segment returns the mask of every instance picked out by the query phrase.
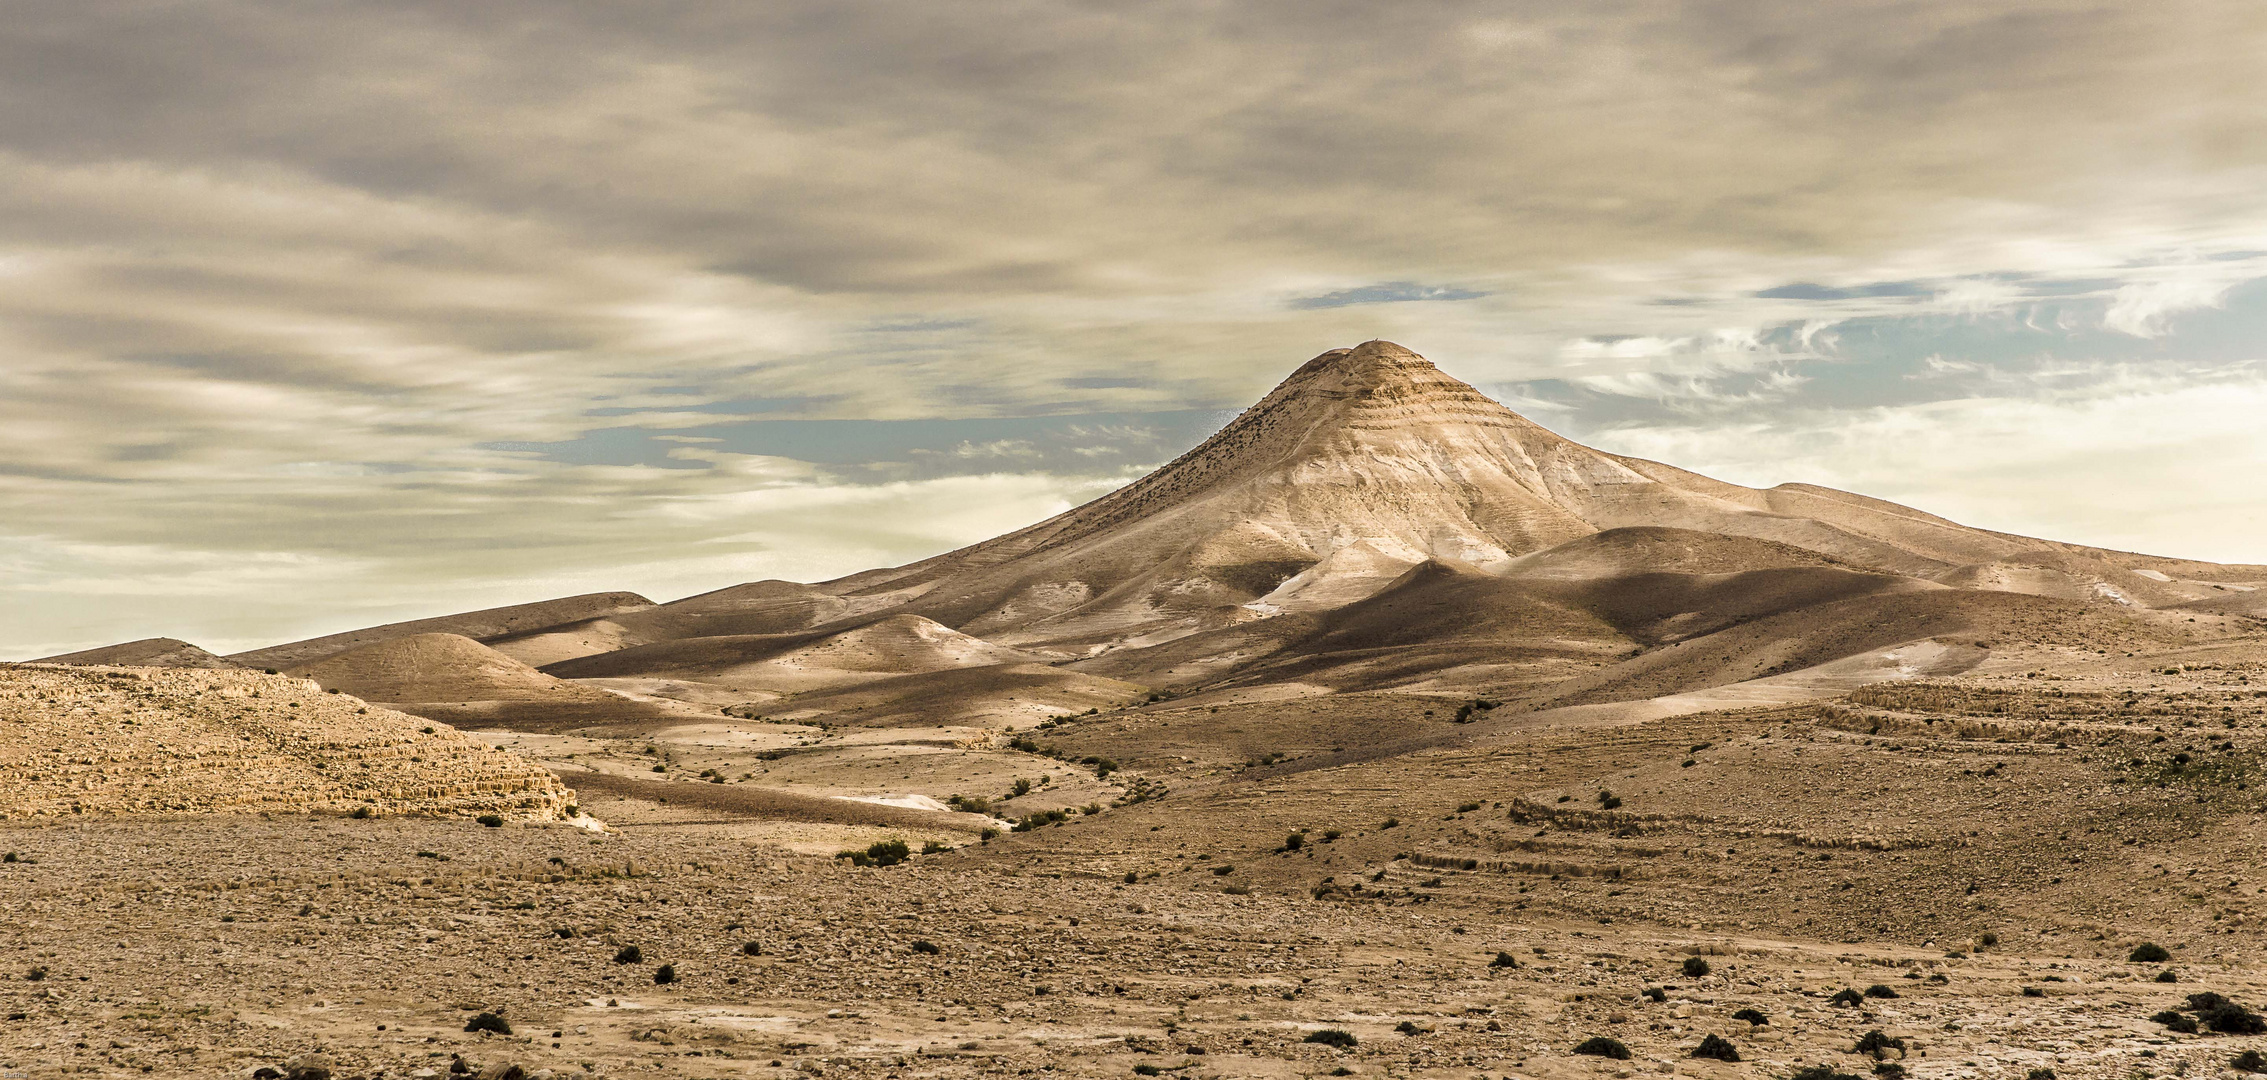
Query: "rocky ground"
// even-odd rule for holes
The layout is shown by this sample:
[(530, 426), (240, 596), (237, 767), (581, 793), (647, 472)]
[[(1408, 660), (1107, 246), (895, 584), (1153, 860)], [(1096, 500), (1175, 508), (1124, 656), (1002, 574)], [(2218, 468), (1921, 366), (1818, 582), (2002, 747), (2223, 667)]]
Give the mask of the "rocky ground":
[[(331, 1076), (910, 1077), (1040, 1076), (1790, 1077), (1803, 1070), (1921, 1080), (2231, 1076), (2267, 991), (2258, 831), (2267, 805), (2267, 669), (2248, 653), (2134, 658), (2071, 654), (2006, 655), (1964, 677), (1868, 688), (1838, 699), (1676, 715), (1512, 711), (1446, 698), (1357, 694), (1271, 703), (1164, 701), (989, 737), (763, 724), (658, 727), (639, 736), (480, 734), (522, 755), (609, 780), (578, 789), (604, 834), (535, 819), (493, 828), (443, 815), (344, 816), (341, 805), (197, 816), (70, 813), (0, 823), (0, 1075)], [(135, 700), (132, 681), (88, 673), (80, 692)], [(919, 809), (955, 795), (989, 802), (990, 815)], [(2193, 1011), (2195, 994), (2219, 994), (2242, 1008)], [(1740, 1060), (1693, 1056), (1712, 1037)], [(1593, 1037), (1629, 1057), (1576, 1054)], [(483, 1013), (507, 1032), (466, 1030)]]

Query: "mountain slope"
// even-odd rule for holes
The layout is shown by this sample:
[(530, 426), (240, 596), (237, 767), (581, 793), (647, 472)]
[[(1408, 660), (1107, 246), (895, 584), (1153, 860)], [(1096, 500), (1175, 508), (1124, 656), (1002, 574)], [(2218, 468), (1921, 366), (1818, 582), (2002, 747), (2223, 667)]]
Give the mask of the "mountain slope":
[(602, 691), (558, 680), (460, 635), (434, 633), (388, 639), (289, 669), (286, 673), (310, 679), (325, 688), (369, 700), (393, 703), (500, 701), (606, 701), (614, 697)]
[(575, 596), (379, 626), (278, 645), (231, 655), (227, 659), (245, 666), (282, 668), (301, 665), (371, 643), (426, 633), (454, 634), (477, 640), (651, 608), (653, 602), (631, 592), (610, 592)]
[(197, 669), (233, 669), (239, 665), (185, 641), (162, 637), (144, 639), (93, 649), (41, 658), (29, 662), (39, 663), (95, 666), (99, 665)]

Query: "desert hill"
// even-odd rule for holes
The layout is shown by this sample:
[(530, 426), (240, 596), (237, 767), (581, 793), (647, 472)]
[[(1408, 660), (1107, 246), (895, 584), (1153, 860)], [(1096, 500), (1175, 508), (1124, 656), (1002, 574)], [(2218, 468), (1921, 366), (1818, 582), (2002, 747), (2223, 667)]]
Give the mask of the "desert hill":
[(0, 665), (0, 712), (8, 721), (0, 746), (0, 817), (17, 819), (105, 813), (160, 815), (288, 810), (370, 815), (425, 814), (555, 820), (563, 817), (573, 795), (549, 772), (515, 755), (497, 752), (450, 729), (322, 689), (303, 679), (232, 670)]
[(239, 665), (190, 643), (176, 639), (163, 637), (143, 639), (94, 649), (34, 659), (31, 663), (215, 669), (235, 668)]
[(570, 677), (649, 676), (701, 680), (727, 686), (787, 692), (825, 688), (887, 676), (1033, 662), (1042, 658), (972, 637), (922, 617), (899, 614), (832, 634), (720, 636), (667, 641), (552, 665), (550, 672)]
[(231, 655), (228, 659), (244, 666), (281, 668), (298, 666), (357, 647), (391, 639), (429, 633), (448, 633), (479, 640), (653, 607), (652, 601), (633, 593), (611, 592), (576, 596), (385, 625), (283, 644)]
[(608, 696), (596, 690), (555, 679), (459, 634), (425, 633), (378, 641), (289, 669), (285, 673), (311, 679), (325, 688), (371, 700), (390, 702), (577, 700), (600, 700)]

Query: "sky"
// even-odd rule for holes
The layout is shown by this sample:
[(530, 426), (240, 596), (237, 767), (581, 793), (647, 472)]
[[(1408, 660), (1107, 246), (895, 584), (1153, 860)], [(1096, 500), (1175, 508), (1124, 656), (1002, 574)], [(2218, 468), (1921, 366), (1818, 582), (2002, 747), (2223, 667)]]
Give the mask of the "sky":
[(392, 620), (616, 588), (664, 600), (763, 577), (815, 580), (920, 558), (1027, 524), (1101, 494), (1192, 446), (1317, 352), (1387, 337), (1571, 438), (1749, 484), (1819, 483), (1895, 500), (1983, 527), (2158, 554), (2267, 564), (2267, 6), (2246, 2), (1971, 2), (1143, 3), (644, 0), (640, 2), (87, 2), (22, 6), (0, 25), (0, 658), (166, 635), (224, 652)]

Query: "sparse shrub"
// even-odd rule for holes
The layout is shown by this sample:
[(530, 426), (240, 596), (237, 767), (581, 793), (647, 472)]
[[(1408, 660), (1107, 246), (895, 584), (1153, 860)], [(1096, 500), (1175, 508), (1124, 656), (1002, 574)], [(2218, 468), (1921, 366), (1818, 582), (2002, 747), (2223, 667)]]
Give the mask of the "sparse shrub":
[(1325, 1045), (1343, 1049), (1351, 1049), (1358, 1045), (1358, 1039), (1352, 1034), (1340, 1029), (1321, 1029), (1308, 1034), (1302, 1041), (1308, 1043)]
[(1105, 778), (1120, 769), (1119, 763), (1105, 757), (1092, 762), (1097, 779)]
[(2175, 972), (2171, 969), (2167, 969), (2162, 971), (2155, 977), (2154, 981), (2160, 983), (2178, 983), (2178, 978)]
[(1469, 802), (1458, 805), (1457, 813), (1469, 813), (1477, 811), (1481, 808), (1482, 804), (1477, 802)]
[(1622, 800), (1609, 790), (1600, 790), (1598, 798), (1601, 809), (1606, 810), (1618, 809), (1622, 804)]
[(1798, 1069), (1791, 1075), (1790, 1080), (1860, 1080), (1853, 1074), (1840, 1072), (1825, 1064), (1817, 1064)]
[(1690, 1057), (1710, 1059), (1728, 1062), (1736, 1062), (1742, 1059), (1733, 1044), (1717, 1035), (1711, 1034), (1705, 1036), (1698, 1046), (1691, 1052)]
[(1069, 820), (1070, 815), (1068, 811), (1060, 809), (1036, 812), (1018, 820), (1012, 828), (1013, 832), (1029, 832), (1053, 824), (1057, 824)]
[(2162, 963), (2170, 960), (2171, 956), (2168, 950), (2152, 942), (2145, 942), (2135, 947), (2129, 954), (2128, 961), (2135, 963)]
[(0, 862), (13, 864), (22, 861), (21, 857), (18, 853), (10, 851), (0, 856)]
[(1769, 1024), (1767, 1016), (1761, 1012), (1752, 1008), (1743, 1008), (1732, 1015), (1732, 1019), (1748, 1022), (1753, 1026), (1760, 1026)]
[(1593, 1036), (1576, 1045), (1572, 1052), (1578, 1055), (1603, 1057), (1615, 1060), (1628, 1060), (1632, 1057), (1629, 1049), (1619, 1040), (1603, 1036)]
[(941, 951), (937, 945), (925, 939), (913, 941), (911, 947), (914, 952), (929, 955), (938, 955)]
[(1662, 1003), (1666, 1001), (1667, 991), (1661, 987), (1648, 987), (1640, 993), (1644, 998), (1655, 1003)]
[(1138, 871), (1129, 870), (1124, 873), (1122, 881), (1126, 884), (1135, 884), (1138, 880)]
[(1212, 868), (1210, 872), (1216, 876), (1225, 876), (1233, 873), (1235, 869), (1232, 864), (1223, 864)]
[(1223, 891), (1226, 895), (1239, 896), (1246, 896), (1251, 895), (1252, 891), (1250, 887), (1240, 884), (1234, 884), (1226, 887)]
[(762, 956), (763, 951), (761, 943), (757, 941), (749, 941), (744, 943), (741, 949), (742, 955), (752, 957)]
[(2152, 1015), (2151, 1020), (2164, 1026), (2173, 1031), (2186, 1034), (2196, 1034), (2200, 1030), (2195, 1020), (2176, 1011), (2164, 1010)]
[(1829, 1004), (1836, 1006), (1854, 1006), (1862, 1004), (1863, 998), (1858, 992), (1852, 989), (1846, 988), (1833, 995), (1829, 1000)]
[(488, 1032), (507, 1036), (513, 1034), (512, 1028), (504, 1018), (492, 1012), (481, 1012), (470, 1019), (463, 1029), (466, 1032)]
[(1133, 1066), (1133, 1071), (1136, 1075), (1147, 1076), (1158, 1076), (1163, 1074), (1163, 1070), (1157, 1066), (1145, 1063), (1139, 1063)]
[(2022, 996), (2030, 998), (2043, 998), (2047, 995), (2042, 987), (2030, 986), (2026, 986), (2021, 989)]
[(2222, 1034), (2253, 1035), (2267, 1033), (2267, 1019), (2243, 1006), (2214, 993), (2189, 996), (2189, 1008), (2196, 1012), (2200, 1022), (2211, 1031)]
[(2267, 1070), (2267, 1056), (2263, 1056), (2257, 1049), (2248, 1049), (2231, 1058), (2230, 1066), (2234, 1069), (2246, 1073), (2258, 1073)]
[(617, 951), (613, 961), (618, 965), (627, 965), (643, 963), (642, 949), (636, 945), (626, 945)]
[(877, 842), (869, 846), (866, 853), (875, 866), (891, 866), (905, 861), (911, 854), (909, 847), (904, 840), (894, 838)]
[(1905, 1055), (1907, 1048), (1905, 1040), (1900, 1037), (1892, 1037), (1878, 1029), (1867, 1033), (1858, 1040), (1851, 1052), (1870, 1055), (1877, 1059), (1886, 1059), (1890, 1050), (1895, 1050), (1901, 1058)]
[(1872, 1070), (1875, 1080), (1905, 1080), (1907, 1073), (1905, 1066), (1896, 1062), (1876, 1062)]
[(1029, 779), (1019, 778), (1014, 781), (1009, 798), (1015, 798), (1029, 794), (1033, 786)]
[(1863, 996), (1870, 998), (1883, 999), (1893, 999), (1901, 996), (1892, 988), (1883, 984), (1875, 984), (1870, 986), (1863, 992)]
[(1389, 817), (1380, 824), (1380, 830), (1396, 828), (1400, 823), (1398, 817)]
[(1685, 976), (1691, 978), (1700, 978), (1709, 975), (1711, 971), (1711, 966), (1704, 958), (1697, 956), (1692, 956), (1685, 959), (1682, 964), (1681, 969)]
[(482, 826), (489, 828), (499, 828), (503, 826), (504, 820), (501, 816), (490, 814), (477, 817), (476, 822)]
[(2056, 1080), (2056, 1075), (2053, 1069), (2039, 1066), (2028, 1071), (2025, 1080)]
[(947, 845), (934, 841), (925, 841), (921, 850), (922, 855), (932, 855), (950, 852), (953, 848)]
[(43, 966), (34, 966), (26, 971), (24, 978), (28, 981), (44, 981), (48, 975), (48, 970)]
[(355, 819), (360, 820), (367, 820), (372, 816), (372, 812), (369, 806), (362, 806), (356, 808), (350, 816)]
[(992, 801), (986, 798), (954, 794), (946, 800), (948, 805), (956, 811), (989, 815), (993, 810)]
[(653, 978), (656, 985), (667, 985), (677, 981), (678, 976), (673, 964), (665, 963), (655, 970)]
[(1977, 939), (1978, 946), (1983, 947), (1996, 947), (1999, 943), (1999, 936), (1994, 932), (1984, 932)]

